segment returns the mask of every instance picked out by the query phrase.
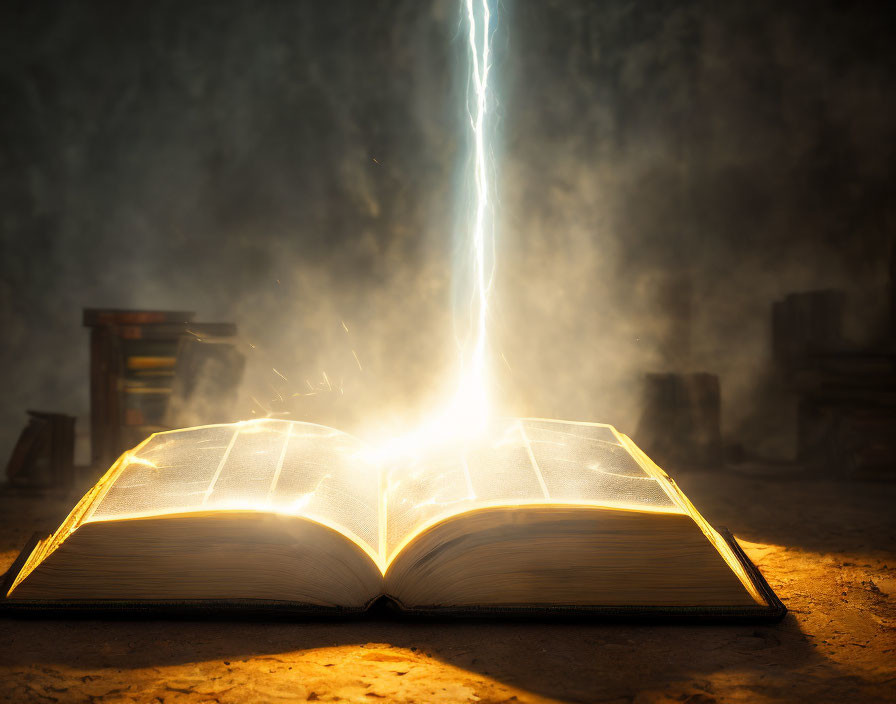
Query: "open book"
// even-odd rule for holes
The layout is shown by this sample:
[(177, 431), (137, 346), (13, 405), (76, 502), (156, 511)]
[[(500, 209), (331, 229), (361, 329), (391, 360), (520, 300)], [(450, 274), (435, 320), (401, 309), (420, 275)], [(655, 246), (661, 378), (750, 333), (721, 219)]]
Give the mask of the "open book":
[(517, 613), (530, 611), (661, 614), (701, 613), (762, 618), (782, 616), (783, 607), (736, 544), (709, 526), (666, 474), (656, 466), (625, 436), (608, 425), (532, 419), (496, 419), (478, 440), (432, 448), (421, 454), (386, 461), (359, 439), (334, 429), (302, 422), (258, 420), (157, 433), (122, 456), (52, 535), (24, 552), (3, 585), (4, 608), (83, 607), (221, 607), (284, 608), (299, 611), (361, 611), (382, 598), (401, 610), (442, 613)]

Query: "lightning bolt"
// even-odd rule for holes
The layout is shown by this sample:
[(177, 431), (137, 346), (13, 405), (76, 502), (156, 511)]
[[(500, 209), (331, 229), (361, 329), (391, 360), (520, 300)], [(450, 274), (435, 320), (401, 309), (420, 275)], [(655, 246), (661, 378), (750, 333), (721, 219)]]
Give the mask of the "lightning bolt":
[(473, 148), (473, 198), (472, 217), (466, 237), (471, 255), (467, 265), (472, 267), (470, 326), (467, 338), (461, 344), (461, 381), (456, 402), (470, 411), (479, 422), (484, 421), (489, 412), (488, 391), (487, 334), (489, 303), (494, 275), (494, 225), (489, 197), (490, 186), (487, 142), (488, 138), (489, 78), (490, 71), (491, 15), (487, 0), (464, 0), (468, 27), (468, 47), (471, 75), (468, 111)]
[(472, 171), (469, 216), (458, 234), (464, 256), (455, 270), (456, 282), (470, 286), (463, 293), (465, 305), (469, 302), (468, 314), (455, 317), (455, 331), (464, 328), (464, 335), (455, 335), (459, 353), (460, 377), (458, 386), (442, 405), (409, 433), (386, 439), (368, 453), (370, 460), (380, 461), (401, 456), (414, 456), (426, 449), (439, 445), (454, 445), (476, 435), (486, 427), (489, 416), (488, 339), (489, 302), (493, 284), (495, 252), (493, 207), (490, 202), (490, 153), (489, 146), (490, 112), (489, 84), (493, 17), (487, 0), (461, 0), (462, 16), (466, 23), (467, 51), (470, 67), (467, 109), (472, 149), (470, 165)]

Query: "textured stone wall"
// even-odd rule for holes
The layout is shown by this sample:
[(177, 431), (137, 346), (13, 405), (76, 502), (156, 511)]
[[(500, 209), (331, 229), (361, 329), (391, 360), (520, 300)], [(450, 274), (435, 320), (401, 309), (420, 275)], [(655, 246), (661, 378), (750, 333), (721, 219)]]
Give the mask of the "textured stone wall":
[[(102, 3), (6, 3), (0, 16), (0, 327), (4, 338), (0, 353), (0, 458), (6, 456), (27, 407), (86, 414), (86, 338), (79, 325), (81, 306), (182, 308), (238, 323), (252, 349), (243, 414), (279, 405), (297, 416), (357, 427), (376, 410), (385, 417), (427, 404), (452, 361), (450, 305), (456, 182), (464, 164), (462, 44), (457, 7), (451, 1), (343, 2)], [(632, 430), (639, 374), (669, 367), (656, 342), (663, 325), (651, 298), (657, 273), (671, 269), (690, 277), (691, 368), (721, 374), (724, 426), (734, 433), (749, 420), (753, 390), (768, 360), (769, 303), (789, 291), (822, 286), (848, 289), (853, 335), (871, 335), (879, 318), (894, 211), (892, 185), (895, 80), (891, 19), (876, 6), (853, 7), (834, 3), (578, 2), (504, 3), (494, 51), (502, 104), (498, 158), (501, 201), (495, 356), (506, 411), (610, 421)]]

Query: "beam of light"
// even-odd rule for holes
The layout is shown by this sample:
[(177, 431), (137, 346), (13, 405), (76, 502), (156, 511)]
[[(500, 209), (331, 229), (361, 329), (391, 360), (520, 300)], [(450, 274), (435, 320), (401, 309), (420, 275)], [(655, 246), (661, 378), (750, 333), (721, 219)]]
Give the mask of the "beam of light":
[(460, 293), (468, 307), (462, 316), (455, 316), (456, 341), (459, 354), (459, 378), (456, 387), (448, 393), (448, 399), (411, 431), (381, 442), (369, 459), (383, 461), (401, 456), (416, 455), (424, 450), (471, 440), (485, 429), (490, 418), (488, 344), (489, 303), (493, 285), (495, 252), (493, 208), (490, 199), (490, 152), (489, 138), (491, 123), (489, 108), (493, 102), (489, 90), (493, 15), (486, 0), (461, 0), (470, 75), (468, 84), (467, 107), (471, 151), (467, 181), (470, 187), (470, 197), (457, 239), (463, 256), (455, 265), (454, 276), (456, 285), (468, 287)]
[(487, 0), (480, 0), (478, 14), (476, 0), (465, 0), (471, 76), (471, 94), (468, 98), (468, 109), (473, 148), (473, 193), (472, 216), (466, 239), (471, 250), (472, 282), (471, 290), (470, 331), (467, 338), (460, 343), (462, 370), (457, 402), (481, 425), (489, 414), (487, 366), (487, 331), (490, 297), (494, 273), (494, 226), (489, 198), (488, 126), (490, 55), (490, 25), (491, 15)]

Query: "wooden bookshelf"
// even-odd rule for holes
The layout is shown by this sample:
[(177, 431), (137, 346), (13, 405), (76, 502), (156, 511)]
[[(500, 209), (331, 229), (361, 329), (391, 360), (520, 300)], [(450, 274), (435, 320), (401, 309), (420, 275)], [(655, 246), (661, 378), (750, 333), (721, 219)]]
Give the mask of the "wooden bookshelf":
[(91, 464), (96, 467), (107, 467), (123, 452), (139, 443), (151, 433), (176, 427), (177, 420), (170, 412), (172, 395), (181, 393), (190, 385), (177, 378), (186, 365), (177, 363), (185, 350), (193, 350), (198, 341), (211, 341), (218, 351), (227, 349), (231, 363), (221, 384), (235, 388), (242, 373), (242, 357), (235, 349), (236, 325), (229, 323), (200, 323), (195, 321), (195, 313), (187, 311), (84, 309), (82, 322), (90, 331)]

